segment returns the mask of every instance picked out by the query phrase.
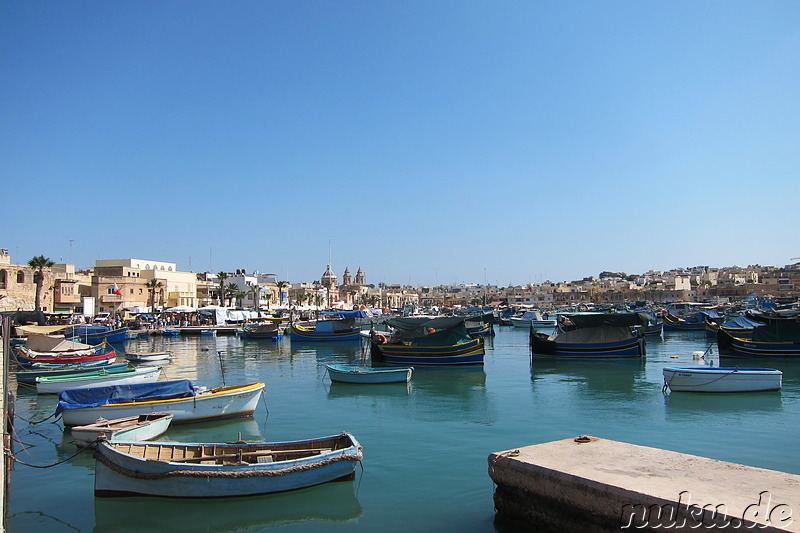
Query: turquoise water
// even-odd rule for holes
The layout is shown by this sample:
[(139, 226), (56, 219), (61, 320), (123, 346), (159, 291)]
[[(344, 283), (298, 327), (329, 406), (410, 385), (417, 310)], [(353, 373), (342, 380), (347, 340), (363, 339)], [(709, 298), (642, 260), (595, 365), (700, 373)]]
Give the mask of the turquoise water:
[[(765, 365), (739, 360), (740, 366), (771, 366), (784, 371), (784, 388), (781, 392), (737, 394), (662, 393), (662, 366), (693, 364), (692, 352), (709, 347), (703, 333), (665, 333), (664, 339), (648, 339), (648, 357), (634, 361), (530, 361), (527, 331), (496, 326), (497, 336), (488, 340), (484, 367), (417, 368), (409, 385), (362, 385), (332, 384), (325, 374), (325, 363), (358, 363), (362, 357), (360, 343), (298, 343), (219, 337), (154, 338), (127, 342), (129, 351), (172, 350), (175, 357), (163, 368), (168, 379), (187, 378), (207, 387), (264, 381), (267, 392), (252, 419), (171, 427), (164, 440), (220, 442), (235, 440), (294, 440), (350, 432), (363, 444), (364, 459), (354, 482), (338, 482), (284, 494), (217, 500), (156, 499), (143, 497), (104, 499), (93, 497), (93, 460), (88, 452), (69, 459), (77, 450), (59, 420), (33, 424), (18, 419), (15, 452), (19, 460), (36, 465), (63, 464), (43, 469), (17, 464), (11, 474), (8, 527), (10, 531), (40, 532), (81, 531), (257, 532), (280, 528), (290, 531), (494, 531), (493, 484), (487, 474), (487, 456), (493, 452), (585, 434), (800, 474), (800, 458), (794, 446), (800, 436), (800, 363), (779, 361)], [(18, 418), (42, 420), (53, 412), (56, 400), (21, 388), (16, 405)]]

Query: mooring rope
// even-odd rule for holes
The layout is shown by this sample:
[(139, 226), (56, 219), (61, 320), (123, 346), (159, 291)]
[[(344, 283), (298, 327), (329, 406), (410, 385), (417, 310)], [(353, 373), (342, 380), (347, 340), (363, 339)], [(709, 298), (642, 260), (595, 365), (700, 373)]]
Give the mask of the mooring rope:
[(46, 465), (36, 465), (25, 462), (21, 460), (16, 457), (11, 449), (5, 447), (5, 453), (14, 461), (18, 463), (29, 467), (36, 468), (41, 468), (41, 469), (53, 467), (69, 461), (73, 459), (83, 452), (90, 448), (93, 443), (90, 443), (83, 447), (79, 447), (77, 451), (69, 457), (55, 463)]

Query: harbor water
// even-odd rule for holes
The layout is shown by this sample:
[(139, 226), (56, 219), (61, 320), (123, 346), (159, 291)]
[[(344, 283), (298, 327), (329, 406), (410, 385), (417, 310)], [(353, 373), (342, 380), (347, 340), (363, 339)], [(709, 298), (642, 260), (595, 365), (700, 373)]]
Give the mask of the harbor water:
[[(320, 343), (242, 339), (235, 336), (154, 337), (126, 342), (130, 352), (172, 350), (173, 358), (164, 365), (162, 379), (187, 379), (207, 387), (265, 381), (266, 391), (253, 418), (173, 426), (160, 440), (202, 442), (251, 441), (297, 440), (349, 431), (362, 443), (364, 456), (354, 481), (336, 482), (292, 492), (254, 497), (200, 500), (139, 497), (95, 498), (93, 494), (94, 460), (90, 452), (80, 453), (60, 421), (49, 417), (55, 410), (56, 397), (36, 395), (35, 390), (20, 387), (17, 392), (14, 453), (18, 461), (10, 475), (8, 530), (14, 532), (198, 532), (321, 531), (486, 532), (507, 530), (494, 522), (493, 485), (487, 473), (487, 456), (493, 452), (585, 434), (771, 469), (800, 474), (800, 458), (795, 445), (800, 436), (800, 363), (782, 360), (768, 362), (723, 359), (722, 366), (769, 366), (783, 371), (783, 389), (778, 392), (729, 394), (663, 393), (662, 367), (696, 365), (692, 354), (710, 347), (703, 332), (665, 332), (663, 338), (648, 338), (647, 357), (633, 360), (580, 361), (531, 358), (527, 330), (495, 326), (496, 336), (488, 339), (484, 366), (442, 368), (416, 367), (410, 384), (364, 385), (330, 383), (324, 364), (369, 364), (360, 342)], [(702, 364), (719, 365), (715, 346)]]

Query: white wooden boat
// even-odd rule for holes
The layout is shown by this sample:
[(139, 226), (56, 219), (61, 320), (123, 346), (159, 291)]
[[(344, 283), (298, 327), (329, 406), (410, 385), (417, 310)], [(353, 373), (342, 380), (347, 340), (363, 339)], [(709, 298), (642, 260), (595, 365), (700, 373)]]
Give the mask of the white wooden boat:
[(164, 351), (162, 352), (140, 353), (135, 353), (129, 352), (124, 354), (125, 358), (130, 361), (139, 362), (144, 362), (164, 360), (171, 358), (172, 352), (170, 351)]
[(301, 441), (270, 443), (239, 443), (217, 444), (166, 442), (102, 442), (98, 444), (95, 473), (95, 496), (118, 496), (141, 495), (190, 498), (244, 496), (289, 491), (341, 479), (353, 479), (355, 475), (355, 463), (362, 459), (361, 445), (350, 433)]
[(370, 384), (399, 383), (406, 383), (410, 381), (414, 367), (386, 368), (376, 368), (345, 365), (326, 365), (328, 374), (332, 382)]
[(157, 382), (161, 372), (161, 366), (152, 368), (129, 368), (109, 371), (102, 369), (93, 372), (70, 376), (40, 377), (36, 378), (36, 388), (38, 394), (54, 394), (71, 389), (82, 389), (107, 386), (127, 385)]
[(782, 372), (776, 369), (764, 368), (749, 368), (694, 366), (692, 367), (667, 367), (663, 369), (664, 387), (674, 391), (705, 392), (748, 392), (781, 390), (782, 384)]
[(155, 412), (112, 420), (108, 420), (101, 418), (97, 420), (92, 424), (81, 426), (75, 426), (71, 428), (71, 434), (77, 446), (93, 446), (100, 439), (112, 441), (147, 441), (165, 433), (173, 419), (173, 414), (165, 412)]
[(194, 387), (189, 380), (160, 381), (154, 384), (136, 385), (122, 388), (110, 387), (61, 392), (56, 413), (61, 413), (63, 422), (67, 426), (92, 424), (98, 417), (109, 419), (122, 418), (152, 412), (171, 412), (174, 416), (173, 423), (186, 423), (252, 416), (260, 396), (265, 387), (265, 383), (254, 383), (245, 385), (222, 387), (207, 390), (203, 387)]
[(531, 328), (531, 327), (543, 329), (556, 327), (556, 319), (545, 319), (539, 311), (533, 310), (531, 311), (527, 311), (519, 317), (511, 317), (510, 319), (512, 326), (519, 328)]

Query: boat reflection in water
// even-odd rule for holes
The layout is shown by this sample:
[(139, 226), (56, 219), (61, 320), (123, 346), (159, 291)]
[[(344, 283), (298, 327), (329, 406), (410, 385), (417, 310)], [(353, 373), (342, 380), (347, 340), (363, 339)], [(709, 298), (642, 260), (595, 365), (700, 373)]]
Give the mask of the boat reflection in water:
[(611, 397), (631, 394), (637, 390), (640, 384), (644, 384), (648, 389), (653, 389), (652, 385), (644, 382), (644, 374), (645, 362), (640, 358), (596, 360), (587, 361), (567, 360), (548, 358), (534, 358), (531, 364), (531, 378), (533, 386), (555, 382), (573, 383), (579, 390), (585, 388), (589, 393), (603, 397)]
[(347, 522), (359, 518), (363, 511), (356, 494), (357, 481), (342, 481), (293, 491), (260, 496), (193, 500), (173, 498), (132, 497), (124, 498), (94, 498), (95, 524), (94, 532), (137, 533), (144, 531), (163, 531), (165, 523), (169, 523), (169, 532), (195, 532), (199, 531), (228, 532), (264, 531), (268, 528), (302, 522), (318, 522), (321, 529), (325, 527), (325, 522)]

